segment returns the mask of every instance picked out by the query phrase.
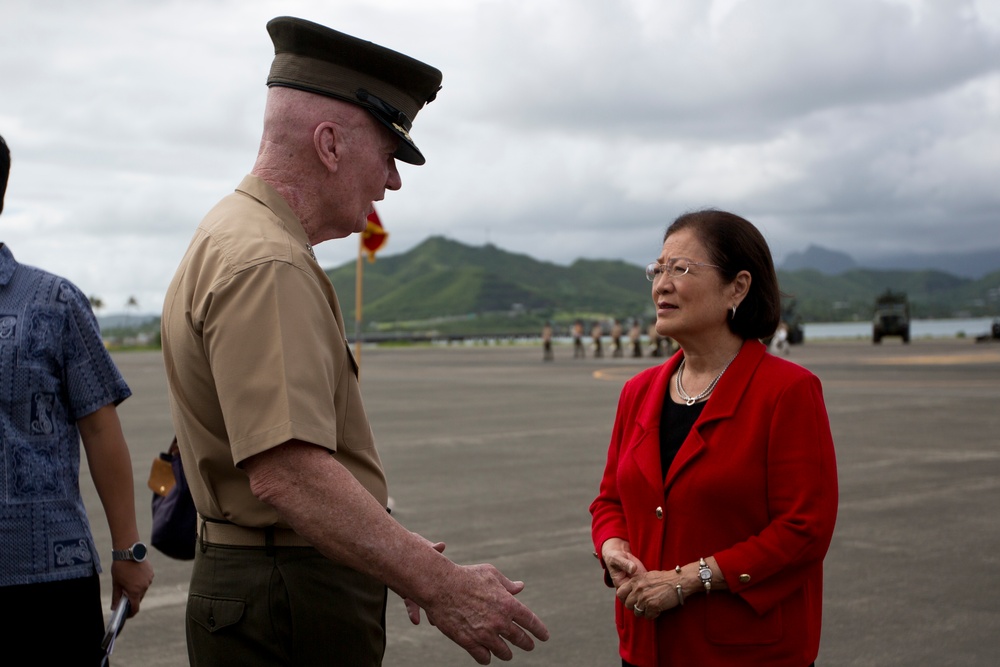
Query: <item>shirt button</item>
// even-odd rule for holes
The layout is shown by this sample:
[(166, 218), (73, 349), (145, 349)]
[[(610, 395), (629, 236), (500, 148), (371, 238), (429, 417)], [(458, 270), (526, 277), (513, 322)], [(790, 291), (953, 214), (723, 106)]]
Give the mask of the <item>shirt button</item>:
[(657, 507), (655, 511), (656, 517), (658, 519), (662, 519), (663, 517), (663, 511), (662, 507)]

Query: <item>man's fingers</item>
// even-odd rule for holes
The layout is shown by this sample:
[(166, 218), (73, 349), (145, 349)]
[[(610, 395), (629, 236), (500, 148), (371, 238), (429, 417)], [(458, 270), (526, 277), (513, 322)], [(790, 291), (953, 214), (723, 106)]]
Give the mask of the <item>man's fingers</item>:
[(509, 661), (513, 659), (513, 654), (509, 647), (505, 642), (501, 641), (500, 645), (502, 648), (493, 652), (494, 655), (503, 661)]
[(467, 649), (468, 653), (475, 659), (478, 664), (487, 665), (491, 663), (491, 652), (488, 648), (479, 645)]
[(480, 664), (489, 664), (494, 656), (503, 661), (514, 659), (512, 646), (529, 652), (535, 645), (534, 637), (545, 642), (549, 637), (549, 631), (538, 617), (526, 606), (513, 597), (525, 588), (524, 582), (510, 580), (490, 564), (462, 567), (460, 571), (472, 576), (460, 578), (455, 588), (451, 604), (428, 610), (428, 620), (439, 625), (439, 629), (468, 652)]
[(488, 651), (502, 661), (510, 661), (513, 657), (513, 653), (505, 641), (498, 635), (492, 637), (490, 643), (486, 647)]
[(526, 588), (523, 581), (513, 581), (508, 578), (497, 570), (494, 570), (494, 576), (504, 587), (511, 595), (516, 595)]
[(528, 633), (516, 624), (512, 623), (509, 630), (501, 636), (509, 641), (515, 646), (525, 651), (531, 651), (534, 647), (534, 642)]
[[(537, 615), (532, 612), (528, 607), (521, 603), (515, 601), (516, 607), (513, 612), (511, 620), (519, 626), (527, 630), (543, 641), (547, 640), (549, 636), (548, 630)], [(515, 595), (524, 590), (525, 586), (524, 581), (512, 581), (497, 571), (497, 576), (510, 594)]]
[[(540, 618), (526, 607), (522, 605), (521, 610), (513, 615), (512, 622), (529, 632), (540, 640), (546, 642), (549, 638), (549, 631)], [(520, 647), (520, 644), (516, 644)]]
[(508, 581), (509, 585), (505, 584), (507, 589), (512, 595), (516, 595), (525, 589), (525, 583), (522, 581)]
[(404, 597), (404, 605), (406, 609), (408, 617), (413, 625), (419, 625), (421, 616), (419, 605)]

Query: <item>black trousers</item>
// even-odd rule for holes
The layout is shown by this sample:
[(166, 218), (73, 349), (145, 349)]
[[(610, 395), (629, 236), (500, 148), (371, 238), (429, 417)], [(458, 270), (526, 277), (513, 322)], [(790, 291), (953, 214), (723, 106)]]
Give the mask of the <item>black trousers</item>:
[(17, 654), (31, 656), (27, 663), (42, 665), (100, 665), (103, 657), (100, 647), (104, 633), (104, 623), (99, 575), (95, 573), (90, 576), (55, 582), (0, 587), (0, 607), (5, 611), (5, 619), (0, 630), (0, 638), (10, 659), (18, 663)]

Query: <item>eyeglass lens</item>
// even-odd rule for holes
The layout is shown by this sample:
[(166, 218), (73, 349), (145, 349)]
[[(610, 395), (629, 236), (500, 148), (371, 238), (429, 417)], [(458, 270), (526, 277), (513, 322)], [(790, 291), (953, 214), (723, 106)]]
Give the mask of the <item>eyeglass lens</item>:
[(671, 259), (665, 264), (651, 263), (646, 268), (646, 275), (649, 281), (655, 280), (657, 276), (663, 273), (672, 278), (682, 276), (688, 273), (689, 267), (688, 262), (682, 259)]

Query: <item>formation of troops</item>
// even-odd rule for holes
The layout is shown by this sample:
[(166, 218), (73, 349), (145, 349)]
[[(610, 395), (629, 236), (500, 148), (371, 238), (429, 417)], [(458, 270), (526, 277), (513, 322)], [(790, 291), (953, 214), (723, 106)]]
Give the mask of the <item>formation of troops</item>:
[[(622, 320), (600, 321), (593, 322), (588, 333), (582, 320), (576, 320), (568, 332), (572, 340), (573, 359), (582, 359), (588, 356), (587, 350), (589, 346), (593, 358), (603, 358), (607, 355), (613, 358), (640, 358), (647, 355), (651, 357), (668, 357), (676, 348), (674, 341), (657, 333), (655, 329), (655, 322), (650, 322), (644, 333), (642, 322), (639, 318), (633, 318), (628, 323), (627, 339), (625, 328), (626, 322)], [(553, 342), (555, 334), (552, 324), (547, 322), (542, 330), (543, 361), (554, 361)]]

